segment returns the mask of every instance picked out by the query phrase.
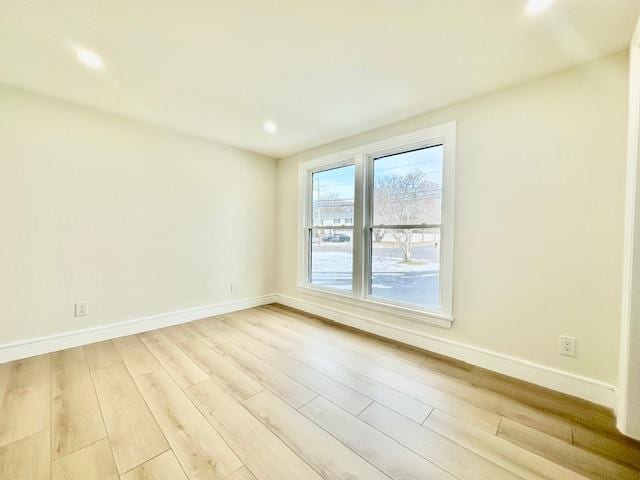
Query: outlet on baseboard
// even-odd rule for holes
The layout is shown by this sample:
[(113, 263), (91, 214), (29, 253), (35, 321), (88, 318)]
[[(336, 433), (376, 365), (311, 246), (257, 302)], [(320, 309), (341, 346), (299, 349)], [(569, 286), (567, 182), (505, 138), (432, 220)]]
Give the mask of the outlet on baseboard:
[(231, 283), (229, 289), (229, 290), (231, 294), (235, 294), (237, 291), (237, 285), (233, 283)]
[(571, 356), (576, 356), (576, 338), (568, 336), (559, 336), (559, 350), (562, 355)]
[(88, 314), (88, 301), (80, 301), (75, 303), (75, 316), (78, 317), (87, 316)]

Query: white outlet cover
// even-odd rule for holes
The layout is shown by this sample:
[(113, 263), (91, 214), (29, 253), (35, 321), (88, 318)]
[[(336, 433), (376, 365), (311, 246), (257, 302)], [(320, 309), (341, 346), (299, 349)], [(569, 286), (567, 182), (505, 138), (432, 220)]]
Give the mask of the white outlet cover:
[(562, 355), (571, 356), (576, 356), (576, 338), (568, 336), (559, 336), (559, 350)]
[(75, 315), (76, 317), (87, 316), (88, 314), (88, 302), (86, 301), (75, 302)]

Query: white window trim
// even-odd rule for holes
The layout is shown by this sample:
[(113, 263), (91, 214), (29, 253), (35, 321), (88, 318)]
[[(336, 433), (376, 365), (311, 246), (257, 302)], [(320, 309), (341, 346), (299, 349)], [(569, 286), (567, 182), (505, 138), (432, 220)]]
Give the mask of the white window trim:
[[(301, 164), (299, 168), (298, 266), (298, 290), (303, 293), (314, 295), (346, 304), (450, 329), (453, 322), (453, 258), (454, 236), (454, 191), (456, 127), (453, 121), (406, 134), (317, 158)], [(369, 263), (365, 257), (367, 251), (365, 235), (367, 223), (364, 217), (369, 214), (363, 207), (370, 208), (371, 203), (365, 200), (371, 193), (367, 181), (373, 158), (378, 156), (441, 143), (444, 147), (443, 172), (443, 184), (441, 220), (440, 298), (441, 310), (435, 311), (368, 296), (364, 290)], [(309, 249), (307, 236), (311, 205), (308, 199), (311, 186), (311, 174), (316, 171), (352, 164), (356, 167), (353, 239), (353, 252), (354, 274), (352, 295), (339, 290), (311, 284), (308, 280), (308, 269)], [(364, 264), (363, 268), (354, 268)]]

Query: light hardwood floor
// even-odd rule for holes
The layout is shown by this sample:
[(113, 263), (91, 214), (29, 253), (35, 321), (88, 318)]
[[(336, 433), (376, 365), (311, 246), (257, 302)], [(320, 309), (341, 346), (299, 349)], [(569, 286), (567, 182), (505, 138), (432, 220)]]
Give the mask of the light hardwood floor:
[(640, 479), (640, 444), (617, 434), (611, 413), (606, 409), (452, 360), (372, 337), (275, 304), (0, 365), (0, 480), (215, 480), (298, 480), (302, 479), (363, 480)]

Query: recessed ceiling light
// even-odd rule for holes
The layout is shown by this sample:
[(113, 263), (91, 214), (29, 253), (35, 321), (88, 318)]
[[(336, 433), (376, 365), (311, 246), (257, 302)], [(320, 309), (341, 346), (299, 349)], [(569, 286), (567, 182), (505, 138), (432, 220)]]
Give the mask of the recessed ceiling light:
[(528, 15), (536, 15), (540, 13), (550, 7), (554, 0), (528, 0), (527, 4), (525, 8), (525, 13)]
[(265, 122), (263, 127), (266, 132), (271, 134), (275, 134), (277, 132), (278, 128), (275, 122), (271, 121), (266, 121), (268, 122)]
[(94, 52), (82, 47), (76, 47), (75, 50), (77, 58), (80, 62), (86, 66), (95, 70), (101, 70), (104, 68), (104, 64), (100, 56), (95, 53)]

